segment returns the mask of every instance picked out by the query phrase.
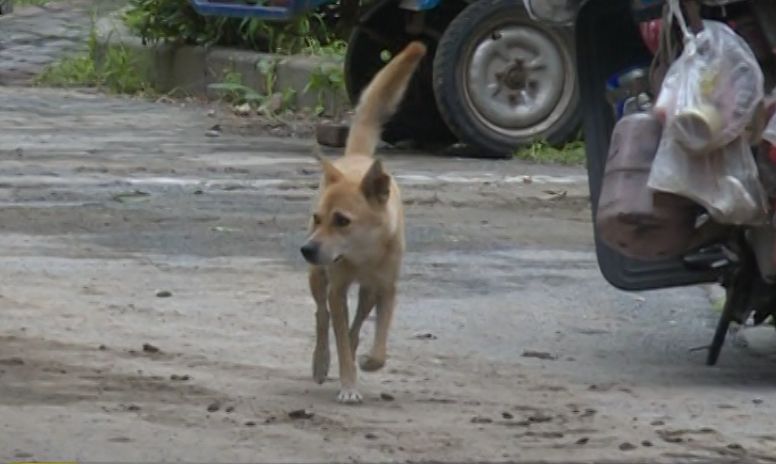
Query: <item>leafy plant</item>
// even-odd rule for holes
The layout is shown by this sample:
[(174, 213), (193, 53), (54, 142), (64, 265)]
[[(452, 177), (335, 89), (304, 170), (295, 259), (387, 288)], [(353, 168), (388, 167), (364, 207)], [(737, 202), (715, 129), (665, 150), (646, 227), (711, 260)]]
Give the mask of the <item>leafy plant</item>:
[(315, 114), (319, 115), (323, 113), (325, 109), (326, 98), (334, 99), (341, 96), (345, 93), (344, 69), (340, 66), (335, 66), (320, 64), (310, 76), (310, 80), (304, 89), (304, 93), (315, 92), (317, 99), (316, 106), (314, 109)]
[(277, 76), (277, 60), (262, 60), (256, 65), (264, 79), (264, 85), (265, 93), (259, 92), (243, 83), (243, 79), (241, 74), (233, 70), (225, 72), (223, 82), (212, 84), (208, 88), (219, 93), (222, 99), (236, 105), (248, 105), (268, 117), (275, 117), (280, 113), (292, 108), (297, 91), (289, 87), (280, 92), (275, 91)]
[(211, 84), (209, 86), (210, 89), (219, 93), (222, 99), (231, 103), (239, 105), (246, 103), (257, 105), (263, 103), (266, 96), (243, 84), (242, 75), (234, 71), (227, 71), (224, 76), (224, 82)]
[(89, 35), (87, 52), (65, 57), (52, 65), (48, 66), (35, 80), (37, 84), (61, 87), (83, 86), (104, 88), (112, 92), (126, 94), (148, 93), (152, 87), (138, 72), (139, 67), (135, 56), (126, 49), (119, 46), (111, 46), (106, 49), (99, 63), (96, 59), (98, 51), (96, 33), (93, 27)]

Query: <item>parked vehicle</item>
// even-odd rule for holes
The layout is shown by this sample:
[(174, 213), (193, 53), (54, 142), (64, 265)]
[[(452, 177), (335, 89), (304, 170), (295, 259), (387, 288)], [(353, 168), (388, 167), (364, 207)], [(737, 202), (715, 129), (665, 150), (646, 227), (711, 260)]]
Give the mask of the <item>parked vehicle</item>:
[[(473, 146), (480, 155), (491, 157), (510, 156), (518, 147), (539, 140), (561, 145), (577, 136), (580, 122), (579, 89), (576, 79), (573, 33), (571, 27), (549, 25), (533, 21), (519, 0), (375, 0), (363, 7), (349, 40), (345, 66), (347, 94), (353, 103), (390, 54), (398, 52), (410, 40), (421, 39), (429, 46), (430, 52), (415, 77), (400, 111), (386, 126), (382, 137), (389, 143), (409, 139), (432, 145), (460, 142)], [(303, 11), (320, 7), (330, 0), (292, 1), (284, 6), (264, 6), (192, 0), (192, 4), (203, 14), (257, 17), (270, 20), (285, 20)]]
[[(761, 324), (776, 314), (776, 256), (774, 250), (776, 235), (773, 223), (775, 150), (771, 144), (756, 137), (741, 143), (750, 158), (740, 158), (744, 163), (757, 163), (756, 178), (768, 202), (762, 223), (757, 225), (748, 219), (720, 222), (714, 219), (713, 209), (703, 207), (693, 198), (694, 212), (686, 197), (677, 203), (662, 200), (656, 195), (674, 195), (653, 190), (654, 196), (647, 196), (646, 171), (655, 170), (657, 147), (676, 133), (665, 132), (666, 119), (655, 125), (654, 108), (650, 106), (629, 118), (623, 102), (641, 95), (647, 102), (662, 98), (671, 84), (664, 77), (682, 49), (682, 34), (676, 22), (669, 28), (670, 15), (663, 0), (544, 0), (565, 11), (559, 18), (573, 21), (576, 33), (578, 76), (580, 86), (593, 216), (596, 224), (596, 243), (599, 266), (605, 278), (617, 288), (633, 291), (716, 282), (721, 282), (727, 290), (727, 299), (708, 353), (707, 364), (716, 363), (731, 322)], [(762, 73), (761, 86), (770, 91), (776, 81), (776, 2), (736, 0), (682, 0), (675, 3), (682, 6), (692, 31), (733, 30), (736, 37), (743, 37)], [(629, 189), (630, 200), (620, 198), (621, 203), (630, 201), (628, 215), (609, 198), (614, 191)], [(752, 124), (757, 125), (757, 113), (769, 118), (774, 108), (766, 97), (760, 104)], [(622, 176), (617, 180), (618, 163), (638, 168), (624, 182)], [(611, 208), (620, 208), (620, 228), (612, 232)], [(612, 98), (613, 82), (632, 89)], [(667, 45), (676, 47), (676, 53), (661, 62), (657, 57), (666, 56)], [(709, 49), (699, 48), (692, 59), (709, 57)], [(732, 92), (732, 101), (740, 103), (741, 92)], [(538, 19), (554, 24), (554, 18), (546, 14)], [(664, 257), (646, 255), (659, 249), (665, 252)], [(634, 248), (629, 241), (654, 247)], [(727, 126), (721, 125), (710, 136), (721, 133)], [(640, 143), (641, 147), (628, 151), (624, 147)], [(705, 218), (707, 226), (697, 227), (699, 218)], [(696, 121), (709, 122), (713, 119), (702, 115)], [(525, 0), (528, 6), (543, 0)], [(632, 80), (634, 72), (643, 78)]]

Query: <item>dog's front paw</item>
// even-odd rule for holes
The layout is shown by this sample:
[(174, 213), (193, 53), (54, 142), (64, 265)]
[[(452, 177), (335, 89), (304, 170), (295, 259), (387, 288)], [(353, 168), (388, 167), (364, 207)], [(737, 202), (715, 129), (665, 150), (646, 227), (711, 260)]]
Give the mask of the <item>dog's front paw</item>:
[(357, 404), (361, 403), (363, 399), (360, 393), (353, 388), (342, 388), (337, 397), (337, 402), (344, 404)]
[(373, 357), (369, 355), (362, 355), (358, 357), (360, 368), (364, 371), (376, 371), (382, 368), (385, 364), (385, 359), (381, 359)]
[(319, 384), (324, 383), (328, 375), (330, 363), (330, 351), (326, 348), (316, 348), (313, 354), (313, 360), (312, 373), (314, 381)]

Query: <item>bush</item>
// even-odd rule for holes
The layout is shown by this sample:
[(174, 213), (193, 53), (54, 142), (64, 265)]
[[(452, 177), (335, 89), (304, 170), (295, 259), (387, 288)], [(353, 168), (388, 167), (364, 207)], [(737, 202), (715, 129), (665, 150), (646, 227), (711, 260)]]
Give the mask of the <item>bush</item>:
[(252, 18), (244, 18), (204, 17), (197, 14), (187, 0), (130, 0), (130, 7), (124, 18), (128, 26), (146, 42), (168, 41), (193, 45), (217, 45), (238, 47), (267, 52), (289, 54), (304, 52), (314, 52), (320, 49), (333, 46), (338, 49), (342, 48), (338, 37), (332, 32), (334, 24), (319, 13), (313, 13), (296, 18), (289, 22), (267, 22)]

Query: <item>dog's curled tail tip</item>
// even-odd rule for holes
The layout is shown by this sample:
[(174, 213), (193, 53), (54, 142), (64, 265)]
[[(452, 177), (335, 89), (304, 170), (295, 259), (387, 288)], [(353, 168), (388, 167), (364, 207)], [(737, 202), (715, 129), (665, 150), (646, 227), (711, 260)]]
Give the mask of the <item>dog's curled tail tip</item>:
[(408, 58), (416, 60), (420, 60), (426, 55), (427, 51), (427, 46), (423, 42), (419, 41), (413, 41), (406, 46), (404, 52)]

